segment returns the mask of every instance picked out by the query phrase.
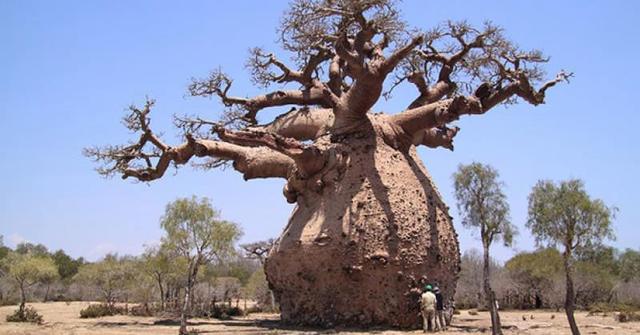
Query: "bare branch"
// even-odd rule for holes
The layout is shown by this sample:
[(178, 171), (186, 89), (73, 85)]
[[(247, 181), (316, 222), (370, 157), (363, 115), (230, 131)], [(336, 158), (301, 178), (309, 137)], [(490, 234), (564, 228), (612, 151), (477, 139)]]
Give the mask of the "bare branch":
[[(171, 164), (180, 165), (187, 163), (193, 156), (204, 157), (214, 157), (221, 160), (232, 161), (235, 169), (243, 173), (246, 179), (266, 177), (287, 177), (289, 172), (294, 168), (294, 162), (289, 157), (267, 148), (247, 148), (233, 144), (210, 140), (195, 139), (192, 135), (187, 135), (187, 142), (175, 147), (171, 147), (160, 140), (150, 128), (148, 115), (153, 104), (149, 99), (142, 110), (132, 106), (130, 114), (124, 118), (124, 123), (130, 130), (141, 133), (139, 141), (125, 146), (111, 146), (103, 148), (88, 148), (84, 150), (84, 155), (104, 164), (97, 172), (108, 177), (117, 174), (121, 174), (123, 179), (130, 177), (146, 182), (161, 178)], [(151, 145), (151, 149), (145, 150), (147, 144)]]
[(496, 89), (485, 83), (477, 88), (473, 96), (458, 96), (408, 110), (392, 116), (392, 120), (412, 136), (422, 129), (426, 129), (441, 126), (458, 119), (461, 115), (484, 114), (495, 106), (514, 96), (519, 96), (529, 103), (536, 105), (544, 103), (545, 90), (562, 81), (567, 81), (573, 74), (562, 71), (552, 80), (544, 84), (539, 90), (535, 90), (531, 85), (525, 73), (521, 72), (518, 81), (511, 84), (504, 88)]
[[(246, 67), (251, 70), (252, 78), (253, 82), (258, 85), (263, 87), (267, 87), (272, 83), (278, 83), (297, 82), (306, 87), (312, 86), (314, 73), (316, 72), (321, 64), (331, 58), (331, 53), (325, 49), (319, 49), (315, 54), (311, 54), (301, 70), (293, 70), (281, 61), (272, 53), (267, 53), (259, 48), (254, 48), (250, 50), (250, 57), (247, 62)], [(281, 73), (277, 74), (270, 70), (272, 65), (279, 69)]]
[(401, 47), (397, 50), (381, 63), (379, 70), (382, 74), (386, 74), (394, 70), (400, 61), (404, 59), (420, 44), (424, 41), (424, 36), (420, 35), (413, 38), (411, 42)]
[(213, 71), (209, 77), (210, 78), (198, 80), (194, 79), (189, 87), (189, 91), (192, 96), (210, 96), (215, 95), (221, 98), (222, 102), (228, 107), (236, 105), (240, 106), (247, 111), (243, 118), (249, 122), (255, 123), (257, 113), (264, 108), (287, 105), (296, 105), (303, 106), (316, 105), (324, 107), (330, 107), (335, 103), (330, 91), (320, 83), (311, 87), (300, 90), (280, 90), (250, 98), (240, 98), (227, 96), (232, 82), (225, 74), (219, 71)]

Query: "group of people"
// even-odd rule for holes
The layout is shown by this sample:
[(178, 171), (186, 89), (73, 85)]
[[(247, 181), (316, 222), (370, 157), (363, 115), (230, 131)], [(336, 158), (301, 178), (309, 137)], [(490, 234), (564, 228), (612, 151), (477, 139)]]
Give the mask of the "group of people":
[(423, 319), (423, 330), (427, 332), (447, 330), (447, 325), (445, 322), (443, 297), (437, 285), (434, 286), (430, 285), (425, 285), (424, 292), (421, 297), (421, 312)]

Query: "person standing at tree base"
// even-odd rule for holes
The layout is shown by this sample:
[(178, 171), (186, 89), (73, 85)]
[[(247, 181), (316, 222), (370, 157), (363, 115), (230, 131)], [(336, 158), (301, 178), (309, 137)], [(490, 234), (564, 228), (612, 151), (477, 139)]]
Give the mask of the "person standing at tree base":
[(436, 330), (447, 330), (447, 326), (445, 322), (444, 315), (444, 306), (443, 297), (438, 286), (435, 286), (433, 290), (436, 298), (436, 303), (435, 320)]
[(432, 289), (431, 285), (425, 285), (425, 291), (421, 297), (421, 312), (423, 319), (423, 332), (428, 332), (426, 331), (433, 332), (433, 323), (435, 314), (436, 306), (436, 296), (432, 293)]

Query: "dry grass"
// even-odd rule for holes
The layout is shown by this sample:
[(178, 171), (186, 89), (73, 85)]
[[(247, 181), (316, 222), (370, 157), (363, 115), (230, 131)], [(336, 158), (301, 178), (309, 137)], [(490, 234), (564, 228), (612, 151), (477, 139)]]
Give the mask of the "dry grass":
[[(87, 306), (88, 302), (75, 302), (68, 304), (61, 302), (31, 304), (44, 316), (45, 323), (41, 325), (14, 323), (7, 323), (4, 318), (16, 308), (16, 306), (0, 307), (0, 334), (25, 335), (49, 334), (62, 335), (98, 334), (113, 335), (136, 334), (177, 334), (178, 327), (174, 325), (153, 325), (158, 318), (148, 317), (114, 316), (95, 319), (79, 319), (79, 311)], [(404, 332), (391, 330), (320, 330), (283, 327), (278, 322), (278, 316), (274, 314), (253, 314), (247, 317), (226, 321), (203, 319), (192, 319), (192, 327), (204, 334), (320, 334), (324, 333), (357, 334), (421, 334), (421, 331)], [(501, 316), (506, 334), (540, 335), (545, 334), (571, 334), (563, 313), (544, 311), (502, 311)], [(587, 316), (587, 312), (578, 312), (576, 318), (584, 334), (640, 334), (640, 322), (623, 323), (616, 322), (612, 316)], [(488, 312), (479, 312), (476, 316), (464, 312), (454, 317), (454, 324), (448, 332), (438, 334), (479, 334), (487, 331), (490, 324)]]

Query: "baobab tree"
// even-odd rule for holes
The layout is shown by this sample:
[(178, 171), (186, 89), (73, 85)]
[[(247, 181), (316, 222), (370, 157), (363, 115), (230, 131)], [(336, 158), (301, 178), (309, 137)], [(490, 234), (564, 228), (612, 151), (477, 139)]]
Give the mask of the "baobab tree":
[[(501, 104), (515, 103), (519, 98), (534, 105), (543, 104), (547, 90), (571, 76), (563, 72), (543, 83), (545, 74), (540, 65), (548, 61), (539, 51), (523, 51), (505, 38), (501, 29), (490, 22), (476, 29), (466, 22), (448, 22), (426, 32), (410, 28), (402, 19), (393, 0), (295, 0), (284, 15), (278, 31), (281, 47), (292, 56), (290, 63), (261, 48), (251, 49), (248, 65), (254, 83), (268, 92), (252, 97), (235, 96), (231, 78), (218, 68), (207, 77), (193, 80), (188, 89), (189, 95), (220, 98), (225, 110), (220, 120), (176, 116), (175, 125), (184, 132), (185, 142), (170, 146), (153, 130), (150, 121), (153, 99), (140, 108), (133, 106), (123, 121), (129, 130), (140, 134), (133, 144), (86, 149), (86, 154), (102, 164), (97, 172), (147, 182), (161, 178), (171, 164), (178, 166), (203, 157), (197, 164), (211, 169), (230, 163), (246, 180), (258, 178), (285, 178), (283, 194), (288, 202), (297, 204), (287, 225), (268, 255), (265, 266), (266, 276), (280, 305), (284, 322), (329, 326), (339, 324), (417, 326), (419, 289), (425, 281), (438, 281), (446, 296), (453, 296), (459, 264), (459, 247), (447, 208), (416, 152), (418, 146), (453, 149), (453, 140), (460, 129), (450, 124), (464, 115), (481, 115)], [(408, 83), (417, 89), (416, 98), (396, 114), (374, 113), (372, 107), (382, 96), (390, 98), (393, 88)], [(262, 110), (287, 106), (291, 109), (266, 123), (260, 116)]]

